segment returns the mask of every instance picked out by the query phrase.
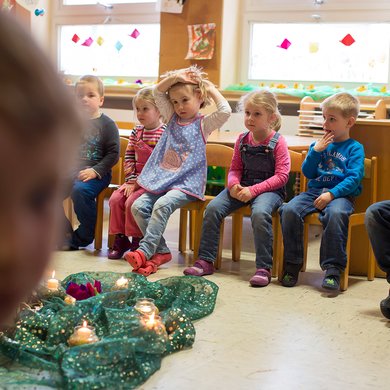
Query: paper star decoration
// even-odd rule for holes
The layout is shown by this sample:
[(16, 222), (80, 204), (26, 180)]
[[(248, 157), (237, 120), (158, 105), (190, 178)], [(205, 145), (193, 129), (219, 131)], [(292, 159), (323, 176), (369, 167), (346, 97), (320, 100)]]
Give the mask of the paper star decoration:
[(96, 41), (99, 46), (102, 46), (104, 42), (104, 39), (100, 36), (99, 36)]
[(140, 32), (136, 29), (134, 29), (134, 30), (129, 36), (135, 39), (140, 35)]
[(346, 46), (351, 46), (355, 41), (355, 39), (349, 34), (347, 34), (340, 42), (344, 44)]
[(87, 38), (83, 44), (82, 42), (82, 46), (84, 46), (88, 47), (92, 45), (93, 41), (93, 40), (90, 36), (88, 39)]
[(80, 37), (76, 34), (74, 34), (72, 38), (72, 40), (75, 44), (76, 43), (80, 40)]
[(120, 41), (117, 41), (115, 45), (116, 48), (118, 52), (122, 49), (123, 45)]
[(282, 48), (286, 50), (290, 47), (291, 43), (286, 37), (280, 45), (277, 46), (281, 48)]

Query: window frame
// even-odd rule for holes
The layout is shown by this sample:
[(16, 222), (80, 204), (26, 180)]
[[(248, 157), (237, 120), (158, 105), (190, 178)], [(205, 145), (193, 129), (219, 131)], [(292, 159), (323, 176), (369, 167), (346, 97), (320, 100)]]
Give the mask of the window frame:
[[(326, 23), (330, 24), (335, 23), (389, 23), (390, 3), (382, 0), (373, 0), (369, 3), (363, 0), (355, 0), (352, 4), (347, 0), (339, 0), (336, 2), (325, 2), (320, 5), (316, 5), (314, 1), (309, 3), (304, 0), (296, 0), (292, 2), (288, 0), (241, 0), (244, 2), (241, 17), (242, 32), (241, 41), (241, 49), (239, 55), (241, 59), (239, 69), (239, 81), (244, 83), (253, 84), (257, 84), (262, 81), (267, 84), (276, 83), (283, 83), (291, 87), (295, 82), (306, 86), (310, 84), (321, 85), (337, 84), (349, 88), (354, 88), (363, 84), (361, 83), (346, 82), (334, 81), (324, 82), (313, 80), (309, 81), (295, 80), (261, 80), (249, 79), (249, 61), (251, 42), (251, 23), (271, 23), (275, 24), (294, 23)], [(321, 15), (320, 21), (315, 21), (314, 15)], [(389, 64), (389, 72), (387, 84), (390, 84), (390, 61)], [(383, 85), (384, 83), (374, 85)]]

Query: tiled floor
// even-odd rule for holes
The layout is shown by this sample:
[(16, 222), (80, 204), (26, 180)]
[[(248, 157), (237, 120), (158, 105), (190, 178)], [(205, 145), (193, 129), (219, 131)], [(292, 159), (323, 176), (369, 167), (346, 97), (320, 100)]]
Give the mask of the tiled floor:
[[(388, 294), (388, 285), (383, 278), (370, 282), (357, 276), (350, 279), (350, 288), (345, 292), (337, 295), (324, 292), (320, 288), (322, 277), (318, 264), (318, 253), (319, 239), (313, 237), (310, 244), (308, 270), (300, 275), (299, 285), (290, 289), (281, 287), (275, 279), (267, 288), (249, 288), (248, 280), (254, 271), (253, 246), (248, 220), (244, 227), (244, 252), (240, 263), (233, 263), (229, 258), (229, 221), (225, 232), (224, 259), (221, 270), (208, 278), (220, 287), (216, 309), (210, 316), (195, 322), (197, 334), (193, 348), (164, 358), (161, 369), (150, 378), (141, 388), (147, 390), (198, 389), (276, 389), (389, 389), (390, 335), (390, 322), (383, 318), (378, 308), (379, 302)], [(91, 249), (74, 252), (57, 252), (54, 257), (53, 265), (60, 279), (71, 273), (86, 270), (102, 270), (126, 272), (131, 268), (123, 261), (111, 261), (107, 259), (105, 250), (96, 253)], [(166, 236), (173, 253), (173, 260), (149, 278), (153, 281), (165, 277), (182, 274), (183, 267), (191, 260), (191, 255), (181, 256), (177, 251), (177, 238), (178, 214), (174, 213), (170, 221)]]

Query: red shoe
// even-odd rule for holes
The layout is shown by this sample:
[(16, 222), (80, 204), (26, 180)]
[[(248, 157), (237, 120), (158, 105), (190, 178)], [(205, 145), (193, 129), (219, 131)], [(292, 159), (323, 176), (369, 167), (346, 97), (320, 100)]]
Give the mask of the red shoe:
[(150, 260), (151, 261), (158, 266), (160, 266), (168, 262), (172, 259), (172, 255), (169, 251), (168, 253), (157, 253), (152, 256)]
[(153, 273), (157, 272), (157, 265), (155, 264), (151, 261), (146, 261), (145, 265), (135, 270), (132, 271), (135, 272), (145, 276), (145, 277), (148, 276)]
[(127, 252), (124, 257), (127, 262), (133, 267), (133, 271), (135, 271), (139, 269), (140, 268), (145, 266), (147, 260), (145, 255), (142, 251), (138, 250), (135, 251)]

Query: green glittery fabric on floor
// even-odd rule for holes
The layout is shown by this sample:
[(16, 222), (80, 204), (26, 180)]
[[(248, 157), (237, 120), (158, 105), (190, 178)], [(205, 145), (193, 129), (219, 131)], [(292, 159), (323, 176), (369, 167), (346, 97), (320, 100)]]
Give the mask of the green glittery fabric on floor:
[[(91, 272), (71, 275), (61, 282), (64, 289), (70, 281), (79, 284), (93, 283), (98, 279), (102, 285), (102, 293), (85, 300), (77, 301), (75, 305), (69, 305), (64, 302), (64, 294), (49, 294), (39, 297), (38, 302), (43, 304), (37, 311), (35, 307), (21, 310), (15, 330), (0, 337), (0, 388), (15, 389), (27, 388), (94, 389), (132, 389), (139, 385), (160, 368), (161, 360), (164, 356), (191, 346), (195, 339), (195, 329), (192, 321), (199, 319), (211, 313), (214, 309), (218, 288), (214, 283), (203, 278), (187, 276), (166, 278), (155, 282), (150, 282), (143, 276), (132, 273), (121, 274), (110, 272)], [(167, 333), (161, 334), (144, 326), (141, 315), (133, 307), (137, 299), (144, 297), (153, 298), (158, 308)], [(70, 347), (67, 342), (76, 327), (85, 321), (94, 326), (99, 342)], [(127, 289), (115, 290), (115, 283), (121, 275), (129, 280)]]

